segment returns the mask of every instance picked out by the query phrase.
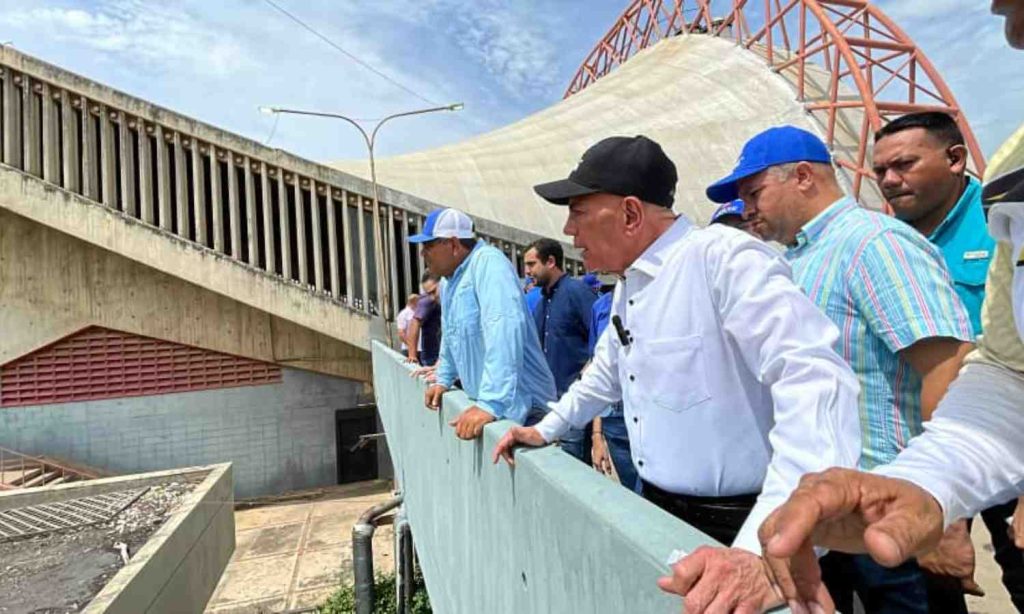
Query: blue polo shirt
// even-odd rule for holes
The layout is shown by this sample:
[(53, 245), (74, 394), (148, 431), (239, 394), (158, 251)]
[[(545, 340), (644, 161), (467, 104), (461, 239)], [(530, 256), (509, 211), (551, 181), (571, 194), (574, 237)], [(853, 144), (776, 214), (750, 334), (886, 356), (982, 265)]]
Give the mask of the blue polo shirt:
[(989, 235), (981, 198), (982, 186), (977, 179), (970, 177), (966, 188), (960, 199), (940, 225), (927, 238), (938, 247), (953, 279), (955, 289), (967, 310), (975, 336), (982, 334), (981, 309), (985, 294), (985, 282), (990, 261), (995, 249), (995, 240)]
[(541, 299), (533, 311), (534, 319), (543, 351), (555, 380), (557, 393), (560, 397), (578, 377), (580, 372), (590, 358), (589, 331), (593, 304), (596, 299), (595, 293), (583, 282), (564, 274), (551, 288), (542, 289)]

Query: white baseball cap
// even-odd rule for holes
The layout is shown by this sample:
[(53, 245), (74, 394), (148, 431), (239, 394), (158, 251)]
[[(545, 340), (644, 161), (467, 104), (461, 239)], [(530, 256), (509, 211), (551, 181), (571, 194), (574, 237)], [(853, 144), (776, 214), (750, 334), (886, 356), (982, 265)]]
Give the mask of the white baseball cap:
[(471, 239), (475, 237), (473, 221), (468, 215), (458, 210), (450, 208), (446, 208), (433, 211), (427, 216), (421, 233), (409, 237), (408, 242), (413, 243), (423, 243), (443, 238)]

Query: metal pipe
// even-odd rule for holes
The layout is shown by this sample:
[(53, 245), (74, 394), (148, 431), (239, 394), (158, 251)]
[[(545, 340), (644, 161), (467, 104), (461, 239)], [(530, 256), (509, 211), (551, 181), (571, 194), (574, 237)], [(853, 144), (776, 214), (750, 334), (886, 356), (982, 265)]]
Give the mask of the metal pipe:
[(397, 566), (398, 576), (396, 580), (398, 595), (398, 614), (410, 614), (414, 589), (413, 553), (414, 552), (411, 528), (405, 515), (404, 516), (404, 506), (400, 512), (401, 518), (396, 527), (397, 545)]
[(356, 614), (372, 614), (374, 605), (374, 581), (372, 539), (375, 531), (377, 518), (401, 505), (404, 497), (400, 494), (385, 502), (374, 506), (365, 511), (359, 518), (352, 530), (352, 545), (355, 599), (356, 603)]

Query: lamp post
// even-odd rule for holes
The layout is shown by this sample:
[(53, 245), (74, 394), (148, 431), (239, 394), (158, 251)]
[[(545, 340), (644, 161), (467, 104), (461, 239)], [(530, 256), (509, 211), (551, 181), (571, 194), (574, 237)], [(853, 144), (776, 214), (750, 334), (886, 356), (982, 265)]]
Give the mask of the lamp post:
[(374, 248), (377, 255), (376, 262), (378, 295), (382, 308), (381, 312), (384, 318), (387, 338), (389, 346), (393, 346), (393, 336), (392, 325), (394, 318), (390, 289), (388, 281), (391, 268), (391, 253), (383, 248), (384, 241), (380, 221), (379, 190), (376, 175), (374, 151), (376, 137), (381, 127), (389, 121), (396, 118), (442, 111), (458, 111), (464, 108), (463, 102), (447, 105), (396, 113), (380, 119), (368, 134), (358, 120), (336, 113), (312, 111), (275, 107), (258, 107), (261, 112), (267, 114), (292, 114), (342, 119), (356, 128), (362, 136), (368, 149), (371, 181), (373, 193), (372, 207), (373, 215)]

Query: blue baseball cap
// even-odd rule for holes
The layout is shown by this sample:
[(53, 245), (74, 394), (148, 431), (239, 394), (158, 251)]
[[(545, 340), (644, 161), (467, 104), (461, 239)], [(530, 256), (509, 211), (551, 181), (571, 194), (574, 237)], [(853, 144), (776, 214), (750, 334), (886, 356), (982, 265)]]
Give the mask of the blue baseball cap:
[(602, 283), (598, 276), (594, 273), (586, 273), (582, 278), (583, 283), (584, 283), (592, 289), (597, 290), (601, 289)]
[(738, 198), (727, 203), (720, 205), (713, 214), (710, 221), (711, 224), (718, 222), (721, 218), (732, 215), (738, 216), (742, 216), (744, 212), (744, 202)]
[(416, 244), (423, 243), (443, 238), (471, 239), (475, 237), (473, 222), (469, 216), (458, 210), (449, 208), (434, 210), (427, 216), (421, 233), (409, 237), (408, 242)]
[(707, 188), (706, 195), (712, 201), (718, 203), (727, 203), (739, 198), (737, 183), (741, 180), (757, 174), (773, 166), (801, 161), (823, 163), (832, 163), (831, 155), (825, 143), (817, 136), (810, 132), (794, 126), (787, 125), (768, 129), (756, 135), (747, 141), (731, 174), (719, 180)]

